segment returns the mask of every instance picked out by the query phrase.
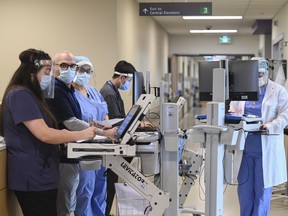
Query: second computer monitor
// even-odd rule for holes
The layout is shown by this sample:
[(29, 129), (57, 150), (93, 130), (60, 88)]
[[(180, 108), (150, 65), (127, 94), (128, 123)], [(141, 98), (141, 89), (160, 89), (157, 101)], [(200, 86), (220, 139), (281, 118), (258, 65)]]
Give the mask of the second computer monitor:
[(145, 94), (146, 93), (144, 81), (144, 77), (142, 72), (139, 72), (135, 71), (133, 75), (133, 87), (132, 104), (135, 104), (138, 99), (139, 98), (141, 94)]
[[(258, 60), (230, 60), (228, 62), (229, 86), (229, 100), (243, 101), (254, 101), (258, 100), (259, 87), (258, 80)], [(218, 61), (213, 61), (211, 62), (199, 62), (199, 83), (200, 101), (212, 101), (212, 97), (213, 93), (212, 91), (213, 87), (213, 68), (221, 68), (224, 66)]]
[(202, 61), (204, 62), (199, 62), (199, 93), (200, 101), (212, 101), (213, 87), (213, 69), (215, 68), (219, 68), (220, 66), (220, 62), (218, 61)]
[(233, 61), (229, 61), (229, 100), (240, 101), (244, 100), (245, 101), (257, 101), (258, 99), (259, 92), (258, 71), (258, 61), (256, 60), (237, 60)]

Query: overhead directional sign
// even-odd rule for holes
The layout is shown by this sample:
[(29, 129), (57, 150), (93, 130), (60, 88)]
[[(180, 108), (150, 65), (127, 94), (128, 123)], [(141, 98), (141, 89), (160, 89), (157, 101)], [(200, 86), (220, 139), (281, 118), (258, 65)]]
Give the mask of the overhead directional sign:
[(212, 3), (210, 2), (202, 2), (180, 3), (166, 3), (160, 2), (162, 3), (139, 3), (139, 15), (142, 16), (201, 16), (201, 15), (205, 16), (212, 15)]

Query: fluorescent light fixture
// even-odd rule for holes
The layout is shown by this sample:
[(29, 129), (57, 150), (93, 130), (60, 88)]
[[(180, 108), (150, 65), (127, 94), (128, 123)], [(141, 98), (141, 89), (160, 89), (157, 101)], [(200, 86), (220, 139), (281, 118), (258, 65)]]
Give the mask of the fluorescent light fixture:
[(237, 30), (190, 30), (190, 33), (237, 33)]
[(243, 19), (243, 17), (241, 16), (183, 16), (183, 19), (188, 20), (203, 20), (218, 19), (222, 19), (220, 20), (227, 19), (227, 20), (234, 19)]

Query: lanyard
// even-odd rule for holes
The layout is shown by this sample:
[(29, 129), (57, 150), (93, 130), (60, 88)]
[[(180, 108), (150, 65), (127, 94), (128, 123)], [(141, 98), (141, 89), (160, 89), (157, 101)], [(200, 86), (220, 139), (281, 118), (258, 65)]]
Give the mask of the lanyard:
[(111, 85), (111, 86), (117, 95), (121, 98), (120, 92), (118, 90), (112, 82), (110, 79), (108, 83)]

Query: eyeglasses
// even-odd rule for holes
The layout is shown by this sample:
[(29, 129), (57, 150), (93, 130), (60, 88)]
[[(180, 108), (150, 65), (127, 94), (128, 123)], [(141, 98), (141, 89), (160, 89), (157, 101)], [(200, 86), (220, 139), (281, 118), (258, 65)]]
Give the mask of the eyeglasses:
[(93, 72), (93, 70), (89, 67), (84, 68), (86, 67), (79, 67), (79, 71), (77, 72), (81, 73), (85, 73), (86, 72), (88, 74), (92, 74)]
[(66, 63), (63, 63), (59, 64), (54, 64), (59, 66), (61, 70), (67, 70), (69, 68), (72, 70), (76, 70), (78, 66), (76, 65), (78, 64), (70, 64), (70, 65)]

